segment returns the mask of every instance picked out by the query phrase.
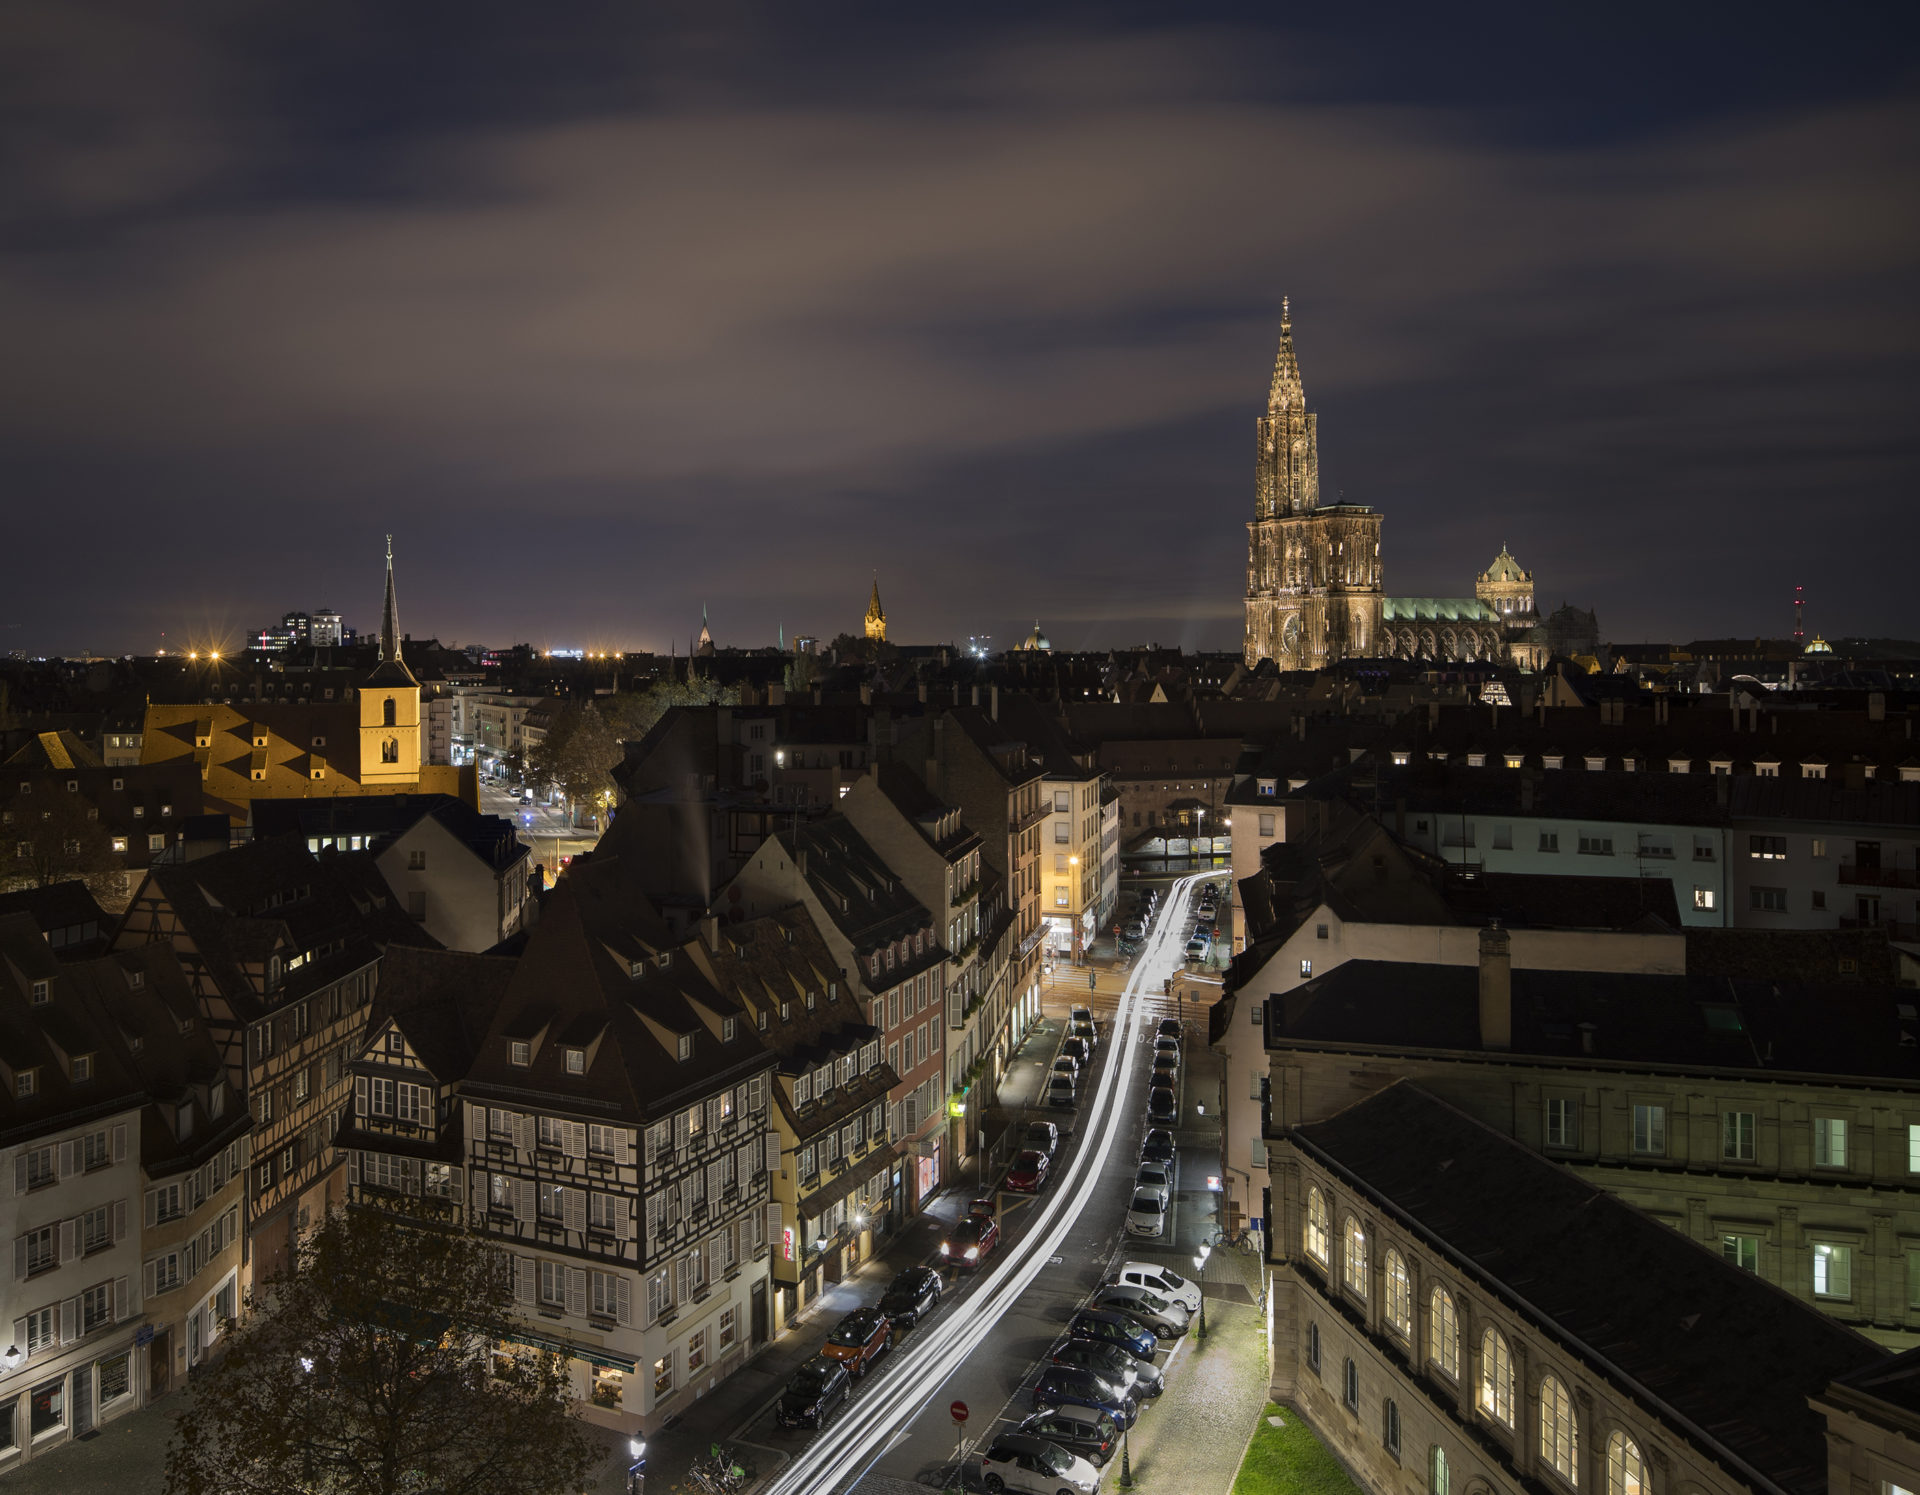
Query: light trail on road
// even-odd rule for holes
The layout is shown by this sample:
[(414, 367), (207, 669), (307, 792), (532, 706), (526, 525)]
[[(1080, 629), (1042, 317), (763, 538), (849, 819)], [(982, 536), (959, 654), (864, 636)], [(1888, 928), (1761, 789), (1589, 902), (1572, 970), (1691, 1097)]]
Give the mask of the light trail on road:
[(817, 1435), (771, 1483), (767, 1495), (814, 1495), (857, 1482), (913, 1417), (924, 1411), (945, 1383), (1045, 1268), (1090, 1200), (1122, 1128), (1120, 1107), (1126, 1103), (1148, 986), (1176, 969), (1186, 936), (1187, 901), (1193, 887), (1216, 873), (1196, 873), (1175, 881), (1157, 920), (1157, 927), (1124, 989), (1114, 1022), (1115, 1059), (1107, 1066), (1092, 1103), (1081, 1112), (1075, 1159), (1018, 1244), (1003, 1248), (999, 1266), (983, 1272), (954, 1312), (915, 1332), (882, 1382), (850, 1405), (839, 1422)]

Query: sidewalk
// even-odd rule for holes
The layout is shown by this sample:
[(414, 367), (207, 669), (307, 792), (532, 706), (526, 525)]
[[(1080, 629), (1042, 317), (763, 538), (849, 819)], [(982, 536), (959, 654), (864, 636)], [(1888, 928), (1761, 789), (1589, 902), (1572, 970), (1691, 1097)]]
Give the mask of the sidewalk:
[[(1207, 1306), (1208, 1331), (1204, 1342), (1190, 1333), (1166, 1365), (1166, 1391), (1130, 1432), (1132, 1474), (1138, 1489), (1175, 1495), (1227, 1495), (1233, 1484), (1250, 1437), (1267, 1402), (1269, 1383), (1263, 1315), (1251, 1306), (1220, 1300), (1209, 1290)], [(1118, 1469), (1109, 1465), (1106, 1487), (1118, 1489)]]

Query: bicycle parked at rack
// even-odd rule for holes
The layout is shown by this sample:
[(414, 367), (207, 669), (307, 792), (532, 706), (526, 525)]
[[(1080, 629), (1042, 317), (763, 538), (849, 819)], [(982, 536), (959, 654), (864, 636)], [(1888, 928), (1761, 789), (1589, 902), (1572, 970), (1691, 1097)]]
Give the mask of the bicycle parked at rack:
[(1259, 1242), (1252, 1229), (1243, 1227), (1240, 1231), (1231, 1233), (1219, 1228), (1212, 1230), (1202, 1243), (1212, 1249), (1232, 1249), (1249, 1256), (1259, 1254)]

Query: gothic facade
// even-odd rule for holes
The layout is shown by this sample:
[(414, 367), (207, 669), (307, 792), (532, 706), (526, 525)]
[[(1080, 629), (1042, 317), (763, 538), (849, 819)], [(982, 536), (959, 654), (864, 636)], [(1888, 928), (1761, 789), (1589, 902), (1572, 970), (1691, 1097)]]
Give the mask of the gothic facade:
[(1282, 670), (1316, 669), (1341, 659), (1378, 653), (1383, 606), (1380, 552), (1381, 515), (1365, 505), (1319, 504), (1316, 416), (1308, 412), (1291, 336), (1290, 307), (1284, 301), (1281, 339), (1266, 410), (1257, 423), (1256, 515), (1248, 525), (1249, 538), (1244, 659), (1249, 667), (1269, 658)]

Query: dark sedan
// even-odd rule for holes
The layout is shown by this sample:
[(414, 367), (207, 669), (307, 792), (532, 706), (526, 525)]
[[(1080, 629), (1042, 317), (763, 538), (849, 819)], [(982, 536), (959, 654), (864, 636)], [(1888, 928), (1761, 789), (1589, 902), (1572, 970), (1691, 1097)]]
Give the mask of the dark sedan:
[(783, 1426), (823, 1429), (848, 1400), (851, 1390), (851, 1378), (846, 1367), (837, 1361), (820, 1356), (802, 1365), (794, 1374), (777, 1404), (776, 1417)]
[(1055, 1342), (1047, 1354), (1051, 1363), (1092, 1371), (1130, 1394), (1137, 1400), (1158, 1397), (1164, 1390), (1164, 1374), (1153, 1361), (1138, 1359), (1117, 1345), (1069, 1337)]
[(1059, 1138), (1059, 1129), (1053, 1122), (1028, 1122), (1024, 1134), (1024, 1146), (1044, 1152), (1050, 1158), (1057, 1152)]
[(1150, 1124), (1160, 1127), (1172, 1126), (1178, 1119), (1179, 1110), (1175, 1093), (1170, 1087), (1155, 1087), (1148, 1093), (1147, 1118)]
[(1061, 1045), (1060, 1053), (1064, 1056), (1072, 1058), (1078, 1066), (1083, 1067), (1091, 1062), (1092, 1055), (1091, 1046), (1086, 1039), (1076, 1036), (1067, 1038)]
[(914, 1326), (938, 1306), (944, 1288), (940, 1274), (932, 1267), (918, 1266), (905, 1269), (898, 1274), (880, 1301), (879, 1308), (895, 1327), (905, 1328)]
[(1120, 1427), (1101, 1409), (1062, 1405), (1048, 1411), (1032, 1414), (1019, 1425), (1019, 1434), (1046, 1439), (1099, 1467), (1105, 1467), (1119, 1446)]
[(1158, 1338), (1127, 1317), (1118, 1313), (1099, 1309), (1081, 1309), (1068, 1321), (1067, 1332), (1070, 1337), (1119, 1346), (1135, 1359), (1153, 1361)]
[(1155, 1128), (1146, 1132), (1141, 1151), (1142, 1161), (1171, 1162), (1175, 1155), (1176, 1149), (1171, 1133), (1165, 1129)]
[(1137, 1415), (1137, 1404), (1126, 1393), (1103, 1378), (1090, 1372), (1069, 1367), (1050, 1365), (1044, 1368), (1032, 1394), (1035, 1410), (1046, 1410), (1062, 1405), (1076, 1405), (1100, 1410), (1109, 1416), (1123, 1429), (1131, 1426)]

